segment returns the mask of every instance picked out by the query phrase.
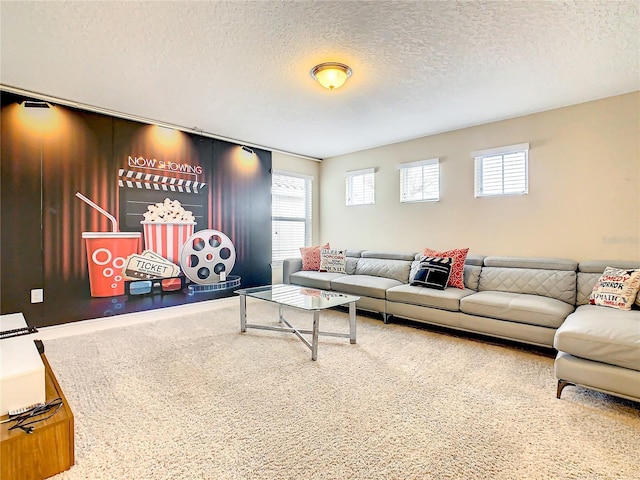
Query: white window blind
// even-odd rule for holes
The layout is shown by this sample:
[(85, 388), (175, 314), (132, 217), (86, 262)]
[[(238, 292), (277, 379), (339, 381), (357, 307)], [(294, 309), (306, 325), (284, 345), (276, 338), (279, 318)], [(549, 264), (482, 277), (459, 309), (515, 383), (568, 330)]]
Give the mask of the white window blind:
[(311, 245), (312, 205), (312, 177), (304, 176), (282, 172), (273, 172), (272, 177), (272, 262), (280, 262), (287, 258), (300, 256), (300, 247)]
[(374, 179), (375, 169), (371, 168), (354, 171), (345, 172), (346, 190), (346, 206), (375, 204), (375, 181)]
[(525, 143), (474, 152), (475, 162), (475, 196), (478, 197), (528, 194), (528, 154), (529, 144)]
[(400, 171), (400, 202), (412, 202), (435, 201), (439, 201), (439, 180), (440, 174), (438, 157), (433, 159), (401, 164), (397, 167)]

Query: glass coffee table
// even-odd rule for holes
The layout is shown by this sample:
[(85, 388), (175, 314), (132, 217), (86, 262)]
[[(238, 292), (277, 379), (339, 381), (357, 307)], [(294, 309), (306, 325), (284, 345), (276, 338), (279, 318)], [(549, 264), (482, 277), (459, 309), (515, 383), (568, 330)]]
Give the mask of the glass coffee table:
[[(349, 338), (351, 344), (356, 344), (356, 302), (360, 297), (351, 295), (285, 284), (272, 285), (242, 289), (235, 291), (240, 297), (240, 320), (241, 332), (246, 332), (247, 328), (251, 328), (286, 332), (293, 333), (301, 339), (311, 350), (311, 360), (317, 360), (318, 339), (319, 335)], [(246, 296), (279, 304), (279, 322), (287, 326), (272, 326), (247, 323), (246, 314)], [(349, 311), (349, 333), (322, 332), (319, 328), (320, 318), (320, 312), (325, 309), (348, 304)], [(283, 316), (283, 310), (285, 306), (313, 312), (313, 323), (312, 330), (299, 329), (291, 325)], [(311, 342), (302, 334), (311, 334)]]

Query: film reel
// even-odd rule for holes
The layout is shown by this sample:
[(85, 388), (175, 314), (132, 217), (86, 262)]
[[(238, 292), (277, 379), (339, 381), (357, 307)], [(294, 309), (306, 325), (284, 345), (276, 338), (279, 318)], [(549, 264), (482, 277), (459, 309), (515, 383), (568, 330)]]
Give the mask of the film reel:
[(207, 229), (196, 232), (186, 241), (182, 247), (180, 254), (181, 265), (185, 275), (193, 282), (197, 284), (213, 284), (224, 280), (230, 273), (235, 263), (236, 255), (234, 246), (230, 239), (223, 233), (219, 231)]

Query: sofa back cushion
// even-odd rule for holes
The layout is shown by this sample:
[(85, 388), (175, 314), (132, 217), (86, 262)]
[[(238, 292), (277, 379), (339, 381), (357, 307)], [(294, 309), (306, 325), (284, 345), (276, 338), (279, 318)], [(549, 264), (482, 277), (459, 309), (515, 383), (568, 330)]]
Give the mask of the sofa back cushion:
[(345, 270), (347, 274), (351, 275), (355, 274), (355, 272), (358, 260), (361, 256), (362, 251), (360, 250), (356, 251), (352, 250), (347, 250), (346, 255)]
[(346, 273), (351, 275), (355, 273), (357, 265), (358, 259), (356, 258), (346, 257), (345, 268)]
[(360, 252), (361, 258), (370, 258), (387, 259), (396, 260), (411, 261), (415, 259), (418, 254), (411, 252), (412, 253), (402, 252), (381, 251), (369, 250), (365, 250)]
[(479, 287), (479, 283), (482, 267), (475, 265), (470, 265), (465, 262), (463, 277), (465, 289), (466, 288), (478, 291)]
[(528, 269), (558, 270), (563, 271), (571, 271), (576, 272), (578, 267), (578, 262), (569, 259), (555, 258), (522, 257), (502, 256), (488, 256), (484, 258), (483, 265), (489, 267), (523, 268)]
[(576, 304), (577, 306), (589, 304), (589, 299), (594, 287), (598, 281), (602, 273), (592, 273), (578, 272), (577, 277), (577, 291)]
[(484, 262), (485, 266), (481, 270), (478, 291), (485, 291), (489, 290), (537, 295), (556, 299), (575, 306), (576, 296), (576, 276), (577, 262), (569, 260), (513, 257), (487, 257)]
[(606, 267), (612, 267), (626, 269), (636, 269), (640, 268), (640, 262), (624, 261), (606, 261), (597, 260), (593, 261), (580, 262), (578, 267), (577, 282), (577, 291), (576, 306), (590, 304), (589, 299), (593, 289)]
[(379, 277), (394, 279), (404, 283), (409, 283), (409, 275), (412, 262), (416, 253), (385, 252), (371, 251), (363, 251), (356, 264), (355, 274), (360, 275), (369, 275)]

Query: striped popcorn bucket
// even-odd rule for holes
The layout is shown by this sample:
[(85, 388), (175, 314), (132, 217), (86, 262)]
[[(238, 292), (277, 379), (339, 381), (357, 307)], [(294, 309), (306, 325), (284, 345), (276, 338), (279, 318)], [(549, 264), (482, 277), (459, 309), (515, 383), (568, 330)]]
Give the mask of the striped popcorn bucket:
[(159, 255), (173, 263), (180, 266), (180, 252), (184, 244), (194, 232), (195, 222), (186, 223), (169, 223), (142, 221), (144, 237), (145, 250), (149, 250)]

